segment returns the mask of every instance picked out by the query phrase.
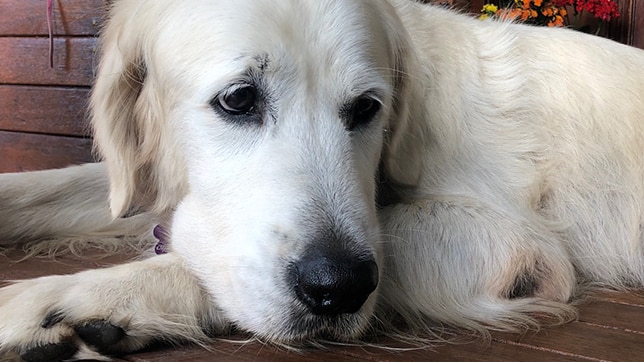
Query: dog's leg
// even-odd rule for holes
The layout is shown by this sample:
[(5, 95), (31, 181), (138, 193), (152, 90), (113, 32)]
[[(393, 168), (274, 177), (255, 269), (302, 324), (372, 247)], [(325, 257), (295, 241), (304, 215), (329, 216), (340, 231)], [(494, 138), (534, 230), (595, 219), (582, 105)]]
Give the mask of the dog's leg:
[(443, 197), (435, 199), (422, 199), (409, 204), (400, 204), (387, 207), (380, 214), (385, 242), (386, 267), (381, 288), (384, 305), (400, 314), (411, 324), (418, 322), (420, 329), (429, 327), (422, 320), (456, 325), (485, 333), (486, 328), (513, 330), (519, 325), (536, 324), (530, 315), (534, 313), (547, 314), (562, 322), (574, 315), (574, 310), (565, 304), (575, 289), (574, 272), (565, 250), (553, 234), (534, 216), (523, 214), (518, 210), (504, 210), (474, 199), (459, 197)]
[(145, 214), (130, 218), (113, 220), (109, 210), (108, 193), (108, 180), (104, 163), (97, 163), (52, 170), (18, 173), (0, 174), (0, 246), (4, 246), (44, 239), (64, 239), (77, 240), (94, 238), (99, 240), (130, 235), (139, 239), (152, 228), (153, 221), (149, 215)]
[(71, 275), (45, 277), (17, 282), (0, 290), (0, 357), (8, 358), (20, 356), (27, 361), (45, 361), (75, 359), (97, 358), (97, 354), (108, 356), (137, 350), (155, 341), (203, 341), (209, 333), (222, 333), (224, 323), (193, 275), (188, 272), (176, 255), (170, 253), (145, 260), (104, 269), (91, 270)]

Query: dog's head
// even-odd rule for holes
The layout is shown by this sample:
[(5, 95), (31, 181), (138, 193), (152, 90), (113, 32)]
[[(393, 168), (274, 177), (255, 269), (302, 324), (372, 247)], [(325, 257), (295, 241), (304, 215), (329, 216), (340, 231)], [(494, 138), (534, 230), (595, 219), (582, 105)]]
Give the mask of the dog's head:
[(174, 210), (171, 233), (172, 247), (199, 278), (224, 316), (239, 327), (277, 341), (290, 341), (323, 335), (343, 339), (355, 337), (365, 329), (373, 313), (382, 266), (376, 210), (377, 174), (381, 163), (392, 178), (407, 182), (414, 179), (413, 162), (398, 162), (406, 120), (408, 40), (395, 10), (385, 1), (359, 0), (318, 1), (230, 0), (143, 1), (117, 0), (102, 38), (102, 59), (92, 98), (93, 121), (96, 142), (109, 167), (111, 180), (111, 208), (116, 218), (135, 206), (162, 213)]

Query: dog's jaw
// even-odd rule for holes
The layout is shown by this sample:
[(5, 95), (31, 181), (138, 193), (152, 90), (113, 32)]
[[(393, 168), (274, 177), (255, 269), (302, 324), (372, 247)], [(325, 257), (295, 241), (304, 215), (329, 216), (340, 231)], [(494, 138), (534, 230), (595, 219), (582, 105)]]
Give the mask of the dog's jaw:
[[(222, 240), (231, 234), (213, 230), (212, 224), (200, 222), (209, 218), (199, 212), (204, 207), (189, 195), (176, 210), (171, 231), (171, 250), (182, 258), (187, 266), (197, 277), (215, 305), (229, 321), (240, 329), (270, 342), (302, 345), (308, 341), (326, 338), (343, 341), (351, 340), (360, 337), (370, 324), (374, 312), (378, 291), (372, 292), (357, 312), (334, 315), (316, 315), (298, 299), (288, 276), (288, 267), (291, 261), (298, 258), (299, 252), (306, 247), (293, 241), (291, 236), (278, 233), (259, 233), (264, 235), (262, 239), (251, 237), (247, 240)], [(380, 255), (378, 250), (364, 252)], [(265, 235), (278, 236), (273, 238)]]

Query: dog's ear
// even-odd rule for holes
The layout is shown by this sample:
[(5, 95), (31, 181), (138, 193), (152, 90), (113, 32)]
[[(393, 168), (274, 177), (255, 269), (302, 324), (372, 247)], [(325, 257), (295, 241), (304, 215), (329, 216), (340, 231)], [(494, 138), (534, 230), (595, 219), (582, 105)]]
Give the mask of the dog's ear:
[(94, 131), (95, 146), (107, 165), (110, 179), (110, 206), (112, 214), (115, 218), (143, 210), (162, 213), (175, 206), (183, 195), (185, 181), (183, 163), (176, 146), (171, 139), (166, 109), (148, 66), (149, 51), (145, 47), (146, 32), (155, 32), (132, 20), (137, 18), (131, 14), (123, 15), (124, 9), (112, 11), (112, 17), (103, 30), (101, 38), (101, 59), (91, 98), (91, 119)]
[(383, 170), (387, 179), (401, 185), (416, 185), (420, 177), (422, 164), (422, 148), (427, 136), (422, 126), (424, 111), (424, 101), (422, 95), (422, 86), (416, 77), (420, 71), (410, 37), (395, 10), (391, 9), (387, 20), (391, 58), (392, 64), (394, 97), (388, 129), (386, 133), (382, 159)]

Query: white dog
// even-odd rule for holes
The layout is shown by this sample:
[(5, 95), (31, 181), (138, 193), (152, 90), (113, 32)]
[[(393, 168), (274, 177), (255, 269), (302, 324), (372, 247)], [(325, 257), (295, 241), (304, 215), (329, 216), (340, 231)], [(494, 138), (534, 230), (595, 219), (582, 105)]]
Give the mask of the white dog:
[(575, 313), (568, 303), (583, 282), (619, 288), (644, 284), (644, 51), (581, 33), (478, 20), (443, 9), (404, 0), (116, 0), (102, 35), (102, 59), (91, 102), (96, 144), (106, 163), (42, 172), (3, 175), (0, 179), (0, 238), (10, 241), (149, 237), (150, 229), (160, 223), (167, 253), (111, 268), (21, 281), (0, 290), (0, 353), (33, 361), (128, 353), (156, 340), (201, 341), (234, 327), (274, 343), (300, 344), (319, 339), (351, 340), (373, 330), (388, 333), (405, 321), (404, 331), (429, 332), (434, 325), (449, 325), (485, 333), (486, 329), (509, 330), (535, 323), (534, 314), (549, 315), (562, 322)]

